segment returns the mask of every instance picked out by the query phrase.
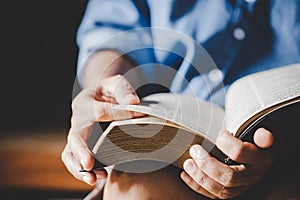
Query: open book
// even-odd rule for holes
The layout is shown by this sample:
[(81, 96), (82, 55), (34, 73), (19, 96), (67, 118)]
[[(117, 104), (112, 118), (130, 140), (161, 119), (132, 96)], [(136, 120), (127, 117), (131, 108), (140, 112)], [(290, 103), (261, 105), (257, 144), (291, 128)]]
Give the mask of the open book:
[(252, 142), (253, 134), (257, 127), (263, 126), (270, 130), (276, 130), (276, 126), (290, 126), (289, 122), (292, 114), (300, 116), (300, 64), (294, 64), (252, 74), (244, 77), (234, 82), (230, 87), (226, 95), (225, 105), (225, 109), (211, 103), (192, 97), (180, 94), (164, 93), (153, 94), (143, 98), (140, 105), (116, 105), (115, 109), (129, 110), (148, 114), (144, 117), (118, 121), (113, 121), (103, 133), (98, 140), (92, 150), (96, 159), (101, 163), (105, 165), (112, 165), (124, 163), (129, 161), (144, 160), (151, 160), (174, 164), (179, 167), (182, 167), (183, 161), (189, 157), (188, 151), (190, 146), (197, 143), (201, 145), (216, 158), (228, 164), (230, 160), (215, 146), (215, 142), (218, 135), (223, 129), (227, 129), (234, 135), (242, 140)]

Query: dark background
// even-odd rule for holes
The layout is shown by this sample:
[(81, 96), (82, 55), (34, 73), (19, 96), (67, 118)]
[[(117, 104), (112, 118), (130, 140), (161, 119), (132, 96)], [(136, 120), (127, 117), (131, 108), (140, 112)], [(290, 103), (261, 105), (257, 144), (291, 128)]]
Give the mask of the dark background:
[(2, 40), (1, 45), (1, 100), (1, 117), (0, 130), (10, 130), (15, 131), (27, 129), (67, 129), (69, 126), (69, 119), (71, 114), (70, 105), (72, 98), (72, 89), (75, 78), (77, 54), (78, 50), (76, 43), (76, 32), (82, 17), (87, 1), (81, 0), (54, 0), (48, 1), (30, 0), (28, 1), (5, 1), (1, 3), (1, 35)]
[(70, 124), (72, 93), (73, 86), (76, 76), (76, 68), (78, 48), (76, 42), (76, 33), (82, 18), (87, 1), (83, 0), (56, 0), (46, 1), (42, 0), (12, 1), (1, 2), (0, 23), (1, 48), (0, 87), (0, 178), (0, 199), (37, 199), (41, 200), (55, 198), (83, 198), (92, 188), (75, 178), (69, 173), (61, 160), (61, 153), (65, 145), (67, 135)]

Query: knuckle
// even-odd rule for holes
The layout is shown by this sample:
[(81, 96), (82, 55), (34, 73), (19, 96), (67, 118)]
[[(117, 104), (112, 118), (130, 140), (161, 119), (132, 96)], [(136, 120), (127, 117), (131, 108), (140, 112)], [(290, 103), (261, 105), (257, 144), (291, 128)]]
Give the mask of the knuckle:
[(186, 177), (185, 181), (189, 186), (193, 187), (194, 183), (193, 178), (191, 177), (187, 178)]
[[(78, 120), (76, 116), (73, 114), (71, 117), (71, 121), (70, 119), (71, 124), (71, 128), (75, 129), (73, 128), (78, 126), (76, 126), (77, 124), (77, 120)], [(69, 131), (69, 135), (70, 133), (72, 131)]]
[(233, 197), (234, 196), (230, 190), (229, 188), (223, 187), (220, 192), (218, 196), (220, 199), (229, 199)]
[(72, 138), (73, 136), (72, 135), (74, 134), (68, 134), (67, 139), (67, 143), (71, 143), (72, 142)]
[[(203, 195), (204, 196), (208, 195), (207, 194), (207, 191), (199, 185), (198, 184), (194, 186), (193, 189), (194, 191), (198, 193)], [(220, 199), (216, 196), (211, 194), (209, 195), (209, 199)]]
[(204, 171), (209, 168), (209, 164), (212, 158), (211, 157), (208, 157), (204, 158), (200, 160), (198, 161), (200, 162), (197, 162), (198, 167)]
[(236, 174), (233, 170), (230, 170), (226, 171), (224, 174), (223, 172), (222, 179), (222, 184), (224, 184), (224, 186), (228, 187), (232, 187), (235, 183), (236, 178)]
[(237, 160), (239, 160), (245, 151), (245, 147), (246, 148), (244, 144), (240, 145), (239, 145), (232, 150), (234, 151), (232, 151), (230, 156), (231, 158), (232, 159), (236, 161)]
[(66, 150), (63, 150), (62, 154), (61, 152), (61, 157), (60, 157), (63, 162), (65, 163), (67, 155)]
[(197, 184), (194, 186), (194, 190), (198, 193), (202, 193), (202, 187), (198, 184)]
[(198, 171), (197, 179), (197, 183), (200, 185), (205, 185), (206, 183), (206, 177), (204, 173), (203, 174), (201, 170), (199, 173)]

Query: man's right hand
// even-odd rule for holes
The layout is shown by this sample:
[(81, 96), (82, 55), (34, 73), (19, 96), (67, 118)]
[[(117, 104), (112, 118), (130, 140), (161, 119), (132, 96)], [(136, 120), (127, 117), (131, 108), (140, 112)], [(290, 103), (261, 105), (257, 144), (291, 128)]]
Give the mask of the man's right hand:
[(141, 116), (142, 114), (129, 111), (116, 110), (112, 108), (114, 104), (139, 104), (140, 100), (132, 87), (124, 77), (120, 75), (117, 75), (102, 79), (96, 87), (85, 87), (76, 97), (72, 103), (72, 110), (71, 127), (68, 134), (67, 143), (61, 155), (62, 160), (67, 168), (74, 177), (87, 183), (93, 186), (96, 182), (97, 178), (106, 178), (106, 171), (88, 172), (78, 172), (82, 168), (88, 171), (92, 169), (94, 165), (94, 159), (93, 155), (89, 149), (86, 142), (93, 124), (96, 122), (100, 122), (124, 119), (132, 118), (136, 116)]

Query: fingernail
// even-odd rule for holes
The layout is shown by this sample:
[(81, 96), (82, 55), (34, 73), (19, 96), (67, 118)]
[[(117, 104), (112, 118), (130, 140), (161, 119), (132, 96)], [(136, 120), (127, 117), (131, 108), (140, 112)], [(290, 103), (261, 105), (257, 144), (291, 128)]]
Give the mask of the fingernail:
[(191, 173), (193, 172), (194, 168), (194, 163), (191, 161), (187, 161), (189, 162), (184, 162), (184, 166), (183, 166), (186, 172)]
[(83, 175), (82, 180), (88, 184), (90, 184), (90, 181), (88, 177), (86, 176), (84, 176)]
[(193, 159), (199, 158), (197, 159), (202, 159), (204, 158), (206, 154), (202, 149), (200, 146), (196, 145), (192, 146), (190, 149), (190, 153), (191, 157), (195, 158)]

